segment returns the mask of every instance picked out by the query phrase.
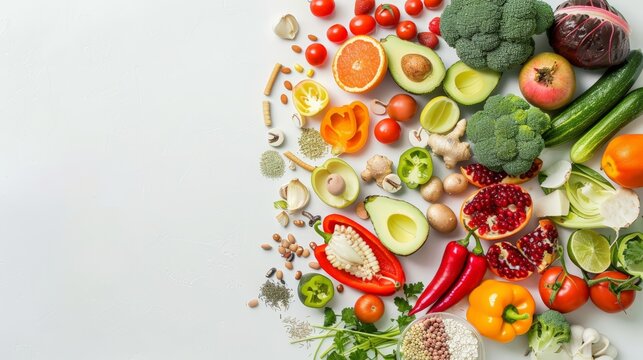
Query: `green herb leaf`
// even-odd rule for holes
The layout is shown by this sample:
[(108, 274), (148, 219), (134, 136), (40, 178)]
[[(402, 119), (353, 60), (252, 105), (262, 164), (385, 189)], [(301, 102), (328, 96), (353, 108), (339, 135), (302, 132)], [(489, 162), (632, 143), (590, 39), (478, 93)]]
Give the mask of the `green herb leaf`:
[(288, 205), (286, 201), (284, 200), (278, 200), (273, 203), (273, 206), (277, 209), (286, 210), (288, 207)]
[(643, 263), (643, 239), (639, 240), (639, 239), (633, 240), (635, 239), (629, 241), (625, 244), (625, 248), (623, 254), (626, 265), (630, 266), (634, 265), (638, 265)]
[(422, 282), (418, 282), (416, 283), (404, 284), (403, 289), (405, 295), (407, 299), (412, 297), (417, 296), (422, 293), (424, 286)]
[(396, 352), (395, 350), (390, 354), (388, 354), (383, 356), (384, 360), (394, 360), (398, 359), (396, 357)]
[(344, 350), (346, 346), (349, 342), (349, 336), (347, 333), (339, 331), (335, 335), (333, 339), (333, 342), (337, 352), (343, 354)]
[(411, 310), (412, 308), (409, 303), (405, 298), (399, 297), (395, 297), (394, 299), (394, 303), (397, 307), (398, 311), (401, 313), (405, 313)]
[(378, 330), (374, 324), (360, 323), (362, 322), (360, 322), (357, 327), (358, 331), (359, 331), (367, 333), (376, 333)]
[(334, 325), (336, 323), (336, 319), (337, 315), (334, 312), (330, 307), (326, 307), (324, 310), (324, 326), (327, 327)]
[(359, 321), (356, 316), (352, 307), (348, 307), (343, 309), (341, 315), (342, 321), (348, 326), (357, 326), (357, 325)]
[(339, 354), (335, 351), (334, 351), (330, 353), (329, 353), (326, 358), (328, 360), (346, 360), (348, 359), (344, 356)]
[(400, 331), (401, 331), (412, 322), (415, 318), (415, 316), (413, 315), (407, 315), (403, 314), (398, 316), (397, 321)]
[(358, 350), (350, 354), (349, 359), (352, 360), (366, 360), (368, 359), (368, 355), (367, 351), (362, 349), (358, 349)]

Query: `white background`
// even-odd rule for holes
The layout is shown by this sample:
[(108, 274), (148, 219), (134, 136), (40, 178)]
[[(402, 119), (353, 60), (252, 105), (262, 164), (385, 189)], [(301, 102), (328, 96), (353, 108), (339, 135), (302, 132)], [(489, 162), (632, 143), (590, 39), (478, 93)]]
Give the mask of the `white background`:
[[(258, 157), (267, 148), (261, 114), (263, 86), (275, 62), (305, 64), (304, 56), (291, 53), (290, 43), (279, 39), (270, 31), (280, 15), (291, 12), (300, 20), (302, 31), (294, 43), (307, 46), (306, 33), (316, 33), (334, 55), (336, 47), (325, 40), (325, 28), (336, 22), (348, 23), (353, 1), (339, 1), (334, 18), (322, 20), (311, 17), (305, 1), (172, 0), (146, 1), (4, 1), (0, 7), (0, 359), (306, 359), (311, 350), (289, 345), (279, 317), (287, 315), (263, 307), (248, 309), (245, 301), (255, 297), (267, 268), (280, 263), (275, 253), (263, 253), (258, 247), (280, 229), (274, 219), (278, 185), (296, 176), (308, 183), (308, 174), (300, 169), (275, 182), (259, 176)], [(621, 359), (637, 359), (643, 301), (638, 301), (627, 314), (606, 315), (589, 303), (568, 317), (571, 321), (596, 328), (608, 335), (621, 351)], [(409, 281), (430, 281), (447, 241), (463, 235), (460, 229), (447, 237), (433, 232), (423, 250), (402, 260)], [(384, 100), (400, 91), (389, 77), (372, 95), (361, 97), (342, 93), (332, 82), (328, 64), (314, 77), (328, 87), (334, 105), (377, 97)], [(280, 76), (272, 96), (274, 124), (290, 135), (283, 149), (296, 150), (297, 130), (290, 124), (291, 107), (278, 104), (284, 78)], [(343, 157), (361, 171), (366, 158), (376, 152), (388, 154), (394, 161), (407, 146), (406, 133), (397, 145), (389, 148), (371, 140), (361, 155)], [(488, 359), (521, 359), (526, 343), (523, 337), (505, 346), (486, 340)], [(632, 48), (642, 46), (641, 12), (635, 1), (612, 1), (633, 23)], [(320, 313), (294, 302), (288, 314), (317, 323), (321, 321)], [(505, 74), (496, 92), (516, 92), (515, 71)], [(578, 71), (579, 93), (597, 79), (599, 72)], [(332, 303), (337, 309), (352, 304), (358, 295), (349, 289)], [(453, 50), (441, 42), (439, 52), (447, 66), (456, 61)], [(565, 147), (543, 153), (545, 163), (568, 155)], [(332, 212), (313, 196), (309, 210), (322, 215)], [(414, 191), (400, 195), (425, 210), (427, 205)], [(305, 245), (315, 238), (311, 232), (289, 228)], [(423, 31), (435, 13), (431, 11), (416, 22)], [(622, 132), (643, 132), (640, 118)], [(373, 184), (363, 186), (362, 196), (382, 192)], [(460, 207), (461, 197), (444, 199), (454, 210)], [(533, 181), (526, 186), (537, 199), (541, 193)], [(443, 176), (448, 173), (436, 157), (436, 174)], [(306, 261), (296, 260), (296, 268), (306, 270)], [(537, 276), (524, 283), (534, 290)], [(460, 314), (467, 305), (464, 301), (453, 311)], [(294, 83), (302, 77), (294, 73), (288, 78)], [(429, 97), (416, 97), (422, 107)], [(547, 48), (541, 35), (538, 50)], [(395, 316), (392, 305), (384, 318)], [(296, 285), (288, 271), (288, 285)], [(373, 36), (382, 37), (388, 33), (380, 30)], [(462, 109), (468, 117), (473, 109)]]

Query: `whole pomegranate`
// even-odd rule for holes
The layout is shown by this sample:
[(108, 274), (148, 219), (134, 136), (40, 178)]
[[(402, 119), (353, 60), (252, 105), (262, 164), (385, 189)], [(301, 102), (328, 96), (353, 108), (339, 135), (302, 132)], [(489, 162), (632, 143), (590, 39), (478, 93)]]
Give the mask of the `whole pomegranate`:
[(497, 243), (489, 247), (486, 256), (490, 270), (496, 275), (505, 279), (513, 281), (521, 280), (526, 278), (536, 271), (541, 273), (549, 267), (557, 257), (558, 232), (553, 222), (547, 219), (539, 220), (538, 227), (518, 240), (517, 246), (505, 241)]
[(494, 240), (505, 238), (518, 232), (528, 223), (532, 213), (532, 201), (530, 195), (519, 186), (511, 184), (495, 184), (483, 188), (474, 193), (463, 203), (460, 214), (461, 220), (465, 228), (476, 229), (475, 232), (481, 239)]
[(483, 165), (478, 163), (473, 163), (460, 168), (462, 174), (466, 177), (468, 182), (475, 186), (480, 187), (501, 183), (512, 184), (521, 184), (531, 179), (536, 176), (542, 167), (542, 160), (536, 157), (530, 169), (526, 172), (517, 176), (511, 176), (503, 171), (497, 172), (489, 169)]
[(571, 102), (576, 86), (575, 73), (572, 66), (567, 59), (555, 53), (545, 52), (537, 55), (530, 59), (522, 68), (519, 75), (519, 84), (520, 90), (526, 100), (533, 105), (544, 110), (553, 110), (561, 108)]

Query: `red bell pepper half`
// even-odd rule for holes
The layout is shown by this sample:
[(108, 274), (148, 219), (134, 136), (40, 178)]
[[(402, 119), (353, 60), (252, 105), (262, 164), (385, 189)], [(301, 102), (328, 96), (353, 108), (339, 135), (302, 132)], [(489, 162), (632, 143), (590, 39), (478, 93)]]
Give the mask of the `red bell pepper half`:
[(318, 262), (324, 271), (336, 280), (345, 285), (361, 291), (365, 293), (386, 296), (393, 294), (402, 287), (405, 281), (405, 275), (402, 267), (395, 255), (385, 248), (377, 237), (361, 225), (350, 219), (342, 215), (336, 214), (332, 214), (325, 217), (322, 224), (323, 232), (319, 232), (327, 243), (331, 240), (335, 226), (340, 225), (350, 226), (360, 235), (365, 242), (372, 250), (374, 255), (379, 262), (380, 272), (374, 276), (371, 280), (362, 279), (353, 275), (346, 271), (335, 268), (327, 258), (326, 251), (327, 244), (318, 245), (314, 250), (314, 254)]

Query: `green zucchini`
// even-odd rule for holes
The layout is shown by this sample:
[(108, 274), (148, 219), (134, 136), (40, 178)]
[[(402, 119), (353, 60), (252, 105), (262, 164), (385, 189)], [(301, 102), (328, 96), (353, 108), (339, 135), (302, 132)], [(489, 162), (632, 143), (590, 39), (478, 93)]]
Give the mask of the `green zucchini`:
[(643, 68), (643, 55), (640, 50), (632, 50), (628, 56), (624, 64), (612, 67), (594, 84), (557, 116), (553, 119), (551, 128), (542, 135), (547, 147), (553, 146), (579, 138), (583, 133), (621, 100), (638, 78)]
[(590, 160), (598, 149), (619, 130), (630, 122), (638, 117), (643, 111), (643, 88), (638, 88), (630, 93), (615, 107), (590, 130), (583, 135), (573, 146), (570, 153), (571, 160), (575, 163), (581, 163)]

